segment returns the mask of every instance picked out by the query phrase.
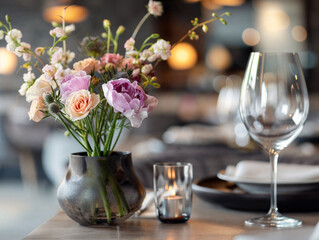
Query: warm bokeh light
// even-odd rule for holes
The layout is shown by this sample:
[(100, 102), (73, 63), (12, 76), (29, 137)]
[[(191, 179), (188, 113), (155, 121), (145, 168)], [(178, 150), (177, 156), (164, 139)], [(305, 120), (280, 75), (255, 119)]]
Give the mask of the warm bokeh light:
[(285, 30), (289, 27), (290, 23), (290, 19), (287, 13), (282, 10), (279, 6), (270, 4), (263, 4), (263, 7), (261, 13), (262, 25), (267, 31), (272, 32), (276, 32)]
[(173, 48), (171, 57), (168, 60), (168, 64), (172, 69), (179, 70), (184, 70), (189, 69), (195, 66), (198, 58), (197, 53), (195, 49), (191, 44), (184, 42), (178, 44)]
[(201, 3), (203, 7), (209, 10), (216, 10), (222, 7), (221, 6), (221, 5), (216, 4), (214, 0), (202, 0)]
[(17, 57), (14, 53), (10, 52), (5, 48), (0, 48), (0, 74), (4, 74), (8, 75), (13, 73), (15, 70), (17, 66)]
[(307, 38), (307, 33), (306, 29), (303, 26), (297, 25), (293, 27), (291, 33), (293, 37), (296, 41), (301, 42), (305, 41)]
[(215, 4), (226, 6), (238, 6), (242, 5), (245, 1), (246, 0), (214, 0)]
[[(89, 12), (88, 11), (85, 7), (76, 5), (73, 5), (68, 7), (65, 13), (65, 22), (70, 23), (76, 23), (84, 21), (87, 17)], [(43, 15), (44, 19), (49, 22), (55, 21), (58, 22), (62, 22), (63, 10), (63, 9), (67, 7), (66, 5), (61, 5), (57, 6), (54, 6), (48, 7), (44, 10)]]
[(232, 57), (228, 49), (223, 46), (213, 46), (209, 51), (206, 57), (207, 65), (213, 69), (218, 71), (222, 71), (226, 70), (231, 66), (232, 62)]
[(249, 46), (253, 46), (257, 45), (260, 41), (260, 36), (259, 32), (255, 29), (253, 28), (246, 28), (242, 33), (242, 39), (245, 44)]

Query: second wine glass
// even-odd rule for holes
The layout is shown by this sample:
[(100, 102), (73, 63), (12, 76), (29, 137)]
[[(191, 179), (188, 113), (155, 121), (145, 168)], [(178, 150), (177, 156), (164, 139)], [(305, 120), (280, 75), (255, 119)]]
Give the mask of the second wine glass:
[(252, 138), (268, 152), (271, 166), (271, 202), (269, 212), (264, 216), (247, 220), (245, 225), (255, 225), (263, 227), (275, 227), (280, 228), (293, 227), (301, 225), (301, 221), (283, 216), (278, 212), (277, 201), (277, 165), (279, 153), (291, 143), (298, 136), (302, 129), (308, 114), (309, 103), (306, 85), (299, 59), (297, 53), (267, 53), (253, 52), (250, 56), (243, 81), (241, 90), (240, 107), (240, 114), (243, 122)]

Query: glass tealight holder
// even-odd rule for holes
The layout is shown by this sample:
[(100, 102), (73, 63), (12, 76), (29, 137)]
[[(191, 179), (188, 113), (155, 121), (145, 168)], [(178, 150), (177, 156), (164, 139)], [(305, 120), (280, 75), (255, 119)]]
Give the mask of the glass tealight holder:
[(186, 222), (190, 218), (192, 202), (192, 189), (193, 173), (192, 164), (188, 163), (175, 162), (173, 163), (158, 163), (153, 165), (153, 179), (155, 198), (156, 214), (159, 220), (165, 223), (179, 223)]

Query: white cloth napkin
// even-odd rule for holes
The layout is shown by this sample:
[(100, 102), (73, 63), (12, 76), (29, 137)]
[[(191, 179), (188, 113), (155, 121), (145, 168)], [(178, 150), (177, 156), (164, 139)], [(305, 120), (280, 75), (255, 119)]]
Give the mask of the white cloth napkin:
[[(252, 181), (263, 182), (267, 183), (270, 182), (270, 162), (266, 162), (249, 160), (242, 160), (235, 166), (227, 166), (225, 173), (225, 175), (233, 178), (237, 180), (247, 180)], [(292, 164), (284, 163), (278, 163), (278, 172), (277, 179), (278, 183), (296, 183), (303, 182), (305, 183), (319, 181), (319, 166), (313, 165)]]
[(234, 237), (233, 240), (257, 240), (255, 239), (262, 240), (318, 240), (319, 238), (318, 229), (319, 231), (319, 225), (318, 224), (314, 227), (304, 227), (292, 229), (272, 229), (272, 231), (254, 231), (247, 233), (241, 234)]

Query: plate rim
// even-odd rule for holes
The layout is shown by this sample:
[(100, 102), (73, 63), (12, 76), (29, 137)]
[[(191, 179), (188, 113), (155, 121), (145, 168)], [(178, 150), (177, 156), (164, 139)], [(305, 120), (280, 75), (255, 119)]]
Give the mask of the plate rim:
[[(217, 177), (221, 180), (227, 181), (235, 183), (249, 184), (260, 185), (269, 185), (271, 181), (267, 182), (263, 181), (265, 180), (260, 180), (245, 178), (236, 178), (225, 174), (226, 170), (224, 168), (217, 173)], [(277, 185), (283, 186), (302, 185), (306, 185), (317, 184), (319, 183), (319, 179), (315, 180), (313, 180), (294, 182), (281, 182), (277, 181)]]

